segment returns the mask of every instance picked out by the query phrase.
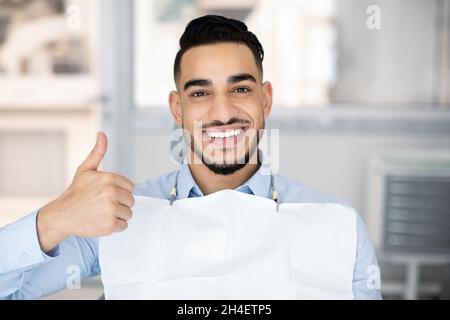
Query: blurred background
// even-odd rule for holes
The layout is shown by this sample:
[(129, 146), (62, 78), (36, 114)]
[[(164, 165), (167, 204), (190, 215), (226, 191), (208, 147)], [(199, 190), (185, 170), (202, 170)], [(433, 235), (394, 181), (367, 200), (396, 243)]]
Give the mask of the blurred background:
[[(109, 136), (109, 149), (103, 165), (104, 170), (120, 172), (138, 183), (176, 169), (178, 164), (170, 156), (173, 123), (167, 105), (168, 92), (173, 89), (172, 67), (181, 34), (189, 20), (207, 13), (218, 14), (243, 20), (258, 37), (265, 48), (264, 77), (274, 85), (274, 109), (267, 127), (280, 129), (280, 173), (311, 187), (351, 203), (364, 219), (376, 248), (381, 268), (384, 299), (450, 299), (450, 0), (95, 0), (0, 0), (0, 226), (7, 224), (41, 206), (57, 196), (68, 186), (77, 167), (94, 144), (97, 130), (104, 130)], [(65, 290), (46, 299), (97, 299), (102, 293), (101, 281), (95, 278), (82, 284), (81, 290)]]

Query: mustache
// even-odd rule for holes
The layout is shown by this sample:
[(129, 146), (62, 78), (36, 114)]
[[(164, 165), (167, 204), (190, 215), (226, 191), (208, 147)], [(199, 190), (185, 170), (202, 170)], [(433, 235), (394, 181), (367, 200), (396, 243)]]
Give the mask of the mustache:
[(234, 118), (232, 118), (226, 122), (224, 122), (217, 120), (211, 122), (202, 126), (202, 129), (208, 129), (208, 128), (224, 126), (236, 124), (250, 124), (250, 121), (243, 119), (232, 117)]

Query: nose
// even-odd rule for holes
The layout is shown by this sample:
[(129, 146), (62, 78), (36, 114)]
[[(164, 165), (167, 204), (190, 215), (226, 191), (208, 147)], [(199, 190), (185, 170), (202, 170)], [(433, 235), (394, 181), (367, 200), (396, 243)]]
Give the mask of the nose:
[(217, 95), (214, 100), (212, 105), (209, 110), (208, 115), (211, 121), (219, 121), (223, 123), (227, 123), (231, 118), (238, 116), (239, 112), (238, 108), (231, 103), (226, 96), (222, 95)]

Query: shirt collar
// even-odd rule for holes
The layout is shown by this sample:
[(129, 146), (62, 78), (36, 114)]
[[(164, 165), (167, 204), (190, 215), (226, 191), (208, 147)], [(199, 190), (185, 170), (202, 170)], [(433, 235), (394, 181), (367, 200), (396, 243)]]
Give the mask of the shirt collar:
[[(271, 181), (271, 171), (269, 166), (262, 164), (252, 177), (246, 182), (234, 190), (262, 197), (267, 197), (269, 196)], [(183, 199), (193, 197), (204, 196), (194, 179), (189, 168), (188, 164), (184, 163), (181, 167), (177, 177), (177, 187), (178, 199)]]
[(203, 195), (195, 180), (194, 180), (189, 167), (187, 163), (183, 163), (179, 171), (177, 178), (177, 191), (178, 199), (184, 199), (193, 196), (201, 196)]

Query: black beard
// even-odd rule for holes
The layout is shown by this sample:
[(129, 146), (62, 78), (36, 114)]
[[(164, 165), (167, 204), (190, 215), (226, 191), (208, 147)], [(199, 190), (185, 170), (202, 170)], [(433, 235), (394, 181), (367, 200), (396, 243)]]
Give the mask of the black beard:
[(212, 163), (208, 164), (204, 159), (202, 156), (202, 161), (210, 170), (216, 174), (225, 175), (230, 175), (241, 169), (246, 166), (249, 161), (250, 157), (249, 152), (247, 152), (245, 156), (245, 160), (243, 163), (223, 164), (218, 164)]
[[(223, 176), (230, 175), (245, 167), (249, 162), (254, 155), (257, 150), (257, 163), (260, 167), (261, 163), (260, 161), (261, 155), (258, 147), (260, 141), (259, 130), (256, 136), (256, 146), (252, 148), (253, 143), (250, 143), (250, 150), (246, 153), (244, 157), (244, 161), (238, 161), (234, 163), (230, 164), (223, 164), (207, 163), (204, 158), (201, 150), (197, 148), (195, 143), (191, 137), (190, 148), (192, 152), (196, 154), (198, 158), (202, 159), (203, 164), (213, 172), (216, 174), (225, 175)], [(262, 128), (265, 128), (265, 122), (263, 119), (263, 124)], [(183, 130), (185, 125), (182, 125)]]
[(252, 147), (252, 142), (250, 145), (250, 149), (245, 155), (243, 161), (237, 161), (234, 163), (229, 164), (225, 163), (221, 164), (211, 163), (207, 163), (204, 158), (202, 154), (201, 150), (200, 150), (194, 146), (194, 143), (191, 144), (191, 149), (198, 157), (202, 159), (203, 164), (216, 174), (225, 175), (230, 175), (245, 167), (249, 162), (254, 155), (257, 150), (257, 163), (260, 164), (260, 154), (258, 149), (259, 141), (259, 136), (257, 133), (256, 140), (256, 146)]

